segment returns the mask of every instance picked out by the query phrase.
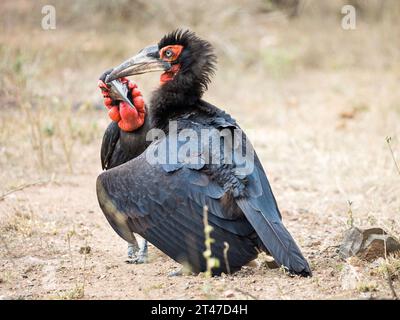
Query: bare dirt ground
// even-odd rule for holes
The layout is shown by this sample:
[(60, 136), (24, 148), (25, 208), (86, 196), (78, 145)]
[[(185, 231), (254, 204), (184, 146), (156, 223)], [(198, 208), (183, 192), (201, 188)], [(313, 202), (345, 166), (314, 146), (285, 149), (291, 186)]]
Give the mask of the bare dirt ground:
[[(126, 245), (109, 226), (98, 205), (95, 190), (96, 177), (101, 171), (99, 155), (102, 134), (108, 123), (106, 112), (98, 108), (100, 97), (96, 87), (97, 77), (101, 72), (147, 44), (154, 42), (165, 30), (159, 26), (160, 33), (149, 40), (142, 33), (128, 47), (109, 52), (110, 39), (122, 46), (123, 39), (111, 30), (100, 39), (95, 31), (60, 30), (50, 35), (34, 29), (31, 34), (24, 34), (11, 28), (1, 36), (2, 71), (0, 153), (0, 201), (0, 299), (258, 299), (348, 299), (393, 297), (383, 268), (390, 268), (394, 289), (400, 293), (400, 263), (396, 257), (368, 262), (353, 258), (342, 261), (336, 251), (348, 226), (350, 208), (356, 227), (380, 226), (396, 237), (400, 237), (400, 177), (385, 139), (389, 135), (394, 155), (400, 162), (400, 109), (398, 44), (389, 47), (385, 26), (373, 27), (363, 24), (349, 37), (333, 25), (311, 29), (309, 20), (288, 23), (285, 19), (255, 20), (243, 14), (240, 25), (268, 28), (267, 36), (253, 31), (257, 56), (240, 56), (239, 42), (230, 36), (236, 27), (224, 26), (225, 34), (209, 33), (204, 25), (197, 28), (216, 45), (221, 61), (219, 70), (205, 98), (232, 114), (249, 134), (265, 168), (282, 213), (285, 224), (299, 244), (312, 267), (314, 276), (307, 279), (287, 276), (279, 270), (268, 270), (263, 263), (265, 256), (258, 258), (258, 266), (248, 267), (233, 275), (207, 279), (204, 275), (169, 277), (168, 273), (180, 266), (151, 245), (149, 263), (141, 265), (126, 265)], [(136, 80), (144, 90), (145, 97), (150, 95), (156, 76), (143, 77)], [(335, 51), (331, 42), (345, 44), (343, 49)], [(39, 51), (45, 44), (49, 50)], [(234, 67), (234, 59), (242, 62)], [(314, 43), (320, 44), (313, 49), (309, 47)]]

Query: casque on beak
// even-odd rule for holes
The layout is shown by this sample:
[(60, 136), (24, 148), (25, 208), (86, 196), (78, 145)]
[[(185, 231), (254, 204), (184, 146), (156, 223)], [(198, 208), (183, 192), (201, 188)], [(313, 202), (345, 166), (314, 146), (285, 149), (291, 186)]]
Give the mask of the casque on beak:
[(157, 71), (168, 71), (171, 67), (171, 63), (161, 60), (159, 54), (159, 49), (157, 45), (153, 45), (145, 48), (141, 50), (138, 54), (131, 58), (127, 60), (115, 68), (113, 70), (106, 79), (106, 83), (108, 83), (119, 78), (133, 75), (140, 74)]

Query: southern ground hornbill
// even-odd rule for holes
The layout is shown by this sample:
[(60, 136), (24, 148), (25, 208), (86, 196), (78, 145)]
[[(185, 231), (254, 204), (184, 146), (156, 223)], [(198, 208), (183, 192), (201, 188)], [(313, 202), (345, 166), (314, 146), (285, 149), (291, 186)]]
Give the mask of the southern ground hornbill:
[[(146, 48), (108, 73), (101, 83), (106, 105), (111, 106), (109, 115), (117, 123), (109, 125), (103, 143), (103, 164), (112, 168), (100, 174), (97, 180), (97, 193), (100, 206), (114, 230), (128, 242), (132, 242), (136, 232), (173, 259), (191, 268), (193, 272), (206, 271), (207, 263), (203, 253), (206, 249), (203, 215), (208, 211), (208, 223), (212, 228), (211, 237), (214, 241), (211, 246), (212, 256), (221, 262), (213, 270), (214, 274), (238, 270), (244, 265), (255, 259), (261, 250), (273, 256), (277, 264), (284, 267), (289, 273), (310, 276), (310, 267), (293, 239), (281, 221), (281, 216), (262, 165), (248, 140), (234, 119), (223, 111), (201, 99), (202, 95), (207, 88), (215, 68), (216, 59), (211, 45), (189, 31), (176, 30), (162, 38), (158, 44)], [(160, 85), (153, 93), (147, 110), (136, 87), (123, 77), (151, 71), (163, 71), (160, 80)], [(122, 101), (118, 106), (109, 95), (108, 84), (118, 79), (127, 85), (131, 91), (129, 95), (134, 104), (134, 109)], [(229, 251), (224, 255), (224, 242), (229, 244)], [(146, 141), (151, 133), (153, 140), (149, 146)]]

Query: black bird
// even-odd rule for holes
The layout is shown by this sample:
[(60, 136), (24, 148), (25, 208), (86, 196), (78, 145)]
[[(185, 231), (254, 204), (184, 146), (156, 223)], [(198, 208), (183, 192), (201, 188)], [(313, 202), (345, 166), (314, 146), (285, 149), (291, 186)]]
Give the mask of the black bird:
[[(139, 234), (174, 260), (190, 266), (193, 272), (205, 271), (208, 265), (202, 253), (206, 251), (203, 218), (204, 206), (208, 207), (208, 221), (213, 229), (210, 237), (214, 239), (211, 255), (220, 261), (219, 266), (213, 269), (213, 274), (237, 270), (257, 257), (261, 250), (273, 256), (277, 264), (284, 267), (290, 273), (311, 277), (310, 267), (292, 237), (282, 223), (279, 210), (262, 165), (247, 138), (234, 119), (229, 115), (201, 98), (210, 83), (210, 76), (214, 73), (216, 61), (212, 46), (189, 31), (177, 30), (162, 38), (158, 44), (144, 49), (135, 56), (114, 69), (108, 76), (106, 82), (136, 74), (159, 70), (164, 71), (160, 78), (161, 86), (153, 92), (149, 106), (150, 124), (148, 129), (157, 137), (144, 152), (132, 160), (100, 174), (97, 180), (97, 193), (100, 206), (115, 231), (128, 242), (133, 232)], [(201, 135), (205, 132), (212, 132), (207, 138), (199, 142), (195, 139), (180, 139), (184, 136)], [(251, 155), (250, 171), (246, 169), (248, 162), (240, 160), (243, 154)], [(226, 264), (224, 257), (224, 241), (229, 244)], [(161, 161), (163, 152), (172, 150), (165, 162)], [(187, 145), (190, 141), (192, 149), (187, 152)]]
[[(149, 119), (146, 115), (147, 109), (143, 102), (142, 109), (143, 113), (141, 118), (136, 112), (136, 118), (131, 129), (134, 127), (139, 127), (134, 130), (123, 130), (117, 121), (111, 122), (107, 128), (104, 134), (101, 147), (101, 162), (103, 170), (108, 170), (118, 166), (140, 155), (149, 145), (151, 141), (146, 141), (146, 135), (150, 126)], [(129, 238), (125, 238), (128, 242), (128, 263), (146, 263), (148, 258), (148, 245), (146, 239), (138, 238), (132, 233)], [(112, 91), (104, 82), (113, 69), (109, 69), (100, 76), (99, 86), (105, 99), (105, 106), (108, 108), (119, 108), (121, 102), (118, 96), (113, 96)], [(137, 86), (130, 83), (128, 79), (123, 79), (125, 80), (123, 85), (127, 86), (128, 91), (128, 98), (133, 103), (132, 89), (130, 91), (128, 85), (134, 89)], [(141, 96), (140, 90), (135, 92), (136, 96)], [(117, 117), (120, 117), (119, 110)], [(111, 116), (115, 120), (117, 120)]]

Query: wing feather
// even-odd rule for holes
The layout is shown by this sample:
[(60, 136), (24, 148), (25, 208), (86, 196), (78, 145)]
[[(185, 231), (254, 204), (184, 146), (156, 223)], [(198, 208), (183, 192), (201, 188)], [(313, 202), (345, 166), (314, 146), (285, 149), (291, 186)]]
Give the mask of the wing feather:
[[(195, 272), (204, 271), (206, 266), (203, 254), (205, 247), (204, 243), (203, 204), (211, 204), (209, 214), (209, 223), (214, 229), (211, 235), (215, 240), (212, 246), (213, 255), (220, 260), (221, 266), (213, 271), (217, 274), (227, 271), (224, 262), (224, 242), (228, 242), (231, 248), (228, 253), (228, 258), (231, 270), (236, 270), (257, 257), (256, 241), (247, 235), (255, 232), (246, 219), (223, 219), (212, 212), (223, 212), (222, 201), (205, 196), (203, 190), (207, 187), (191, 184), (190, 175), (198, 173), (186, 168), (168, 173), (159, 165), (152, 165), (147, 162), (144, 154), (126, 163), (103, 173), (98, 178), (97, 187), (99, 203), (109, 221), (115, 219), (126, 221), (125, 226), (122, 222), (110, 224), (117, 230), (119, 235), (131, 232), (138, 233), (169, 256), (181, 263), (188, 263)], [(197, 192), (203, 195), (196, 199)]]

